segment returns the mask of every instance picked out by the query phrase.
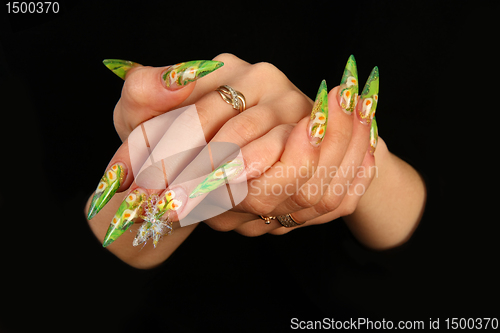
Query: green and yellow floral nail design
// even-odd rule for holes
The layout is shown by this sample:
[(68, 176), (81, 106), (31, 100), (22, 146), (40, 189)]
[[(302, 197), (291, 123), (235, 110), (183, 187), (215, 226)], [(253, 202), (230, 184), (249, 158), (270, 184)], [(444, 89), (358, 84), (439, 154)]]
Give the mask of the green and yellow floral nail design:
[(321, 143), (325, 136), (328, 119), (328, 94), (326, 82), (327, 81), (323, 80), (320, 86), (312, 109), (311, 116), (308, 127), (308, 133), (310, 142), (314, 147), (318, 147)]
[(171, 234), (172, 230), (172, 221), (169, 214), (174, 211), (178, 211), (184, 204), (185, 200), (187, 199), (185, 193), (180, 193), (181, 191), (168, 190), (160, 196), (156, 194), (150, 195), (149, 197), (143, 206), (143, 210), (140, 216), (144, 221), (139, 229), (133, 242), (134, 247), (144, 243), (148, 240), (152, 238), (155, 249), (160, 239), (165, 235)]
[(131, 69), (138, 66), (143, 66), (139, 64), (131, 61), (115, 59), (104, 59), (103, 62), (105, 66), (118, 76), (124, 80), (125, 80), (126, 75), (130, 69)]
[(370, 134), (370, 149), (369, 153), (373, 155), (376, 149), (378, 141), (378, 128), (377, 124), (376, 117), (374, 117), (371, 123)]
[(128, 194), (124, 201), (121, 204), (111, 222), (103, 242), (103, 248), (114, 242), (119, 237), (134, 223), (134, 219), (138, 218), (142, 211), (142, 204), (146, 199), (146, 194), (144, 190), (136, 189)]
[(123, 181), (124, 173), (124, 167), (119, 164), (114, 164), (106, 171), (98, 185), (93, 196), (87, 216), (88, 220), (91, 220), (109, 201), (114, 195), (120, 186), (121, 181)]
[(244, 169), (244, 164), (242, 160), (238, 157), (234, 159), (225, 163), (216, 169), (207, 176), (208, 177), (196, 187), (189, 196), (189, 198), (194, 198), (199, 196), (210, 192), (224, 185), (228, 181), (234, 179), (240, 175)]
[(217, 69), (223, 66), (223, 62), (208, 60), (199, 60), (195, 61), (192, 61), (181, 63), (171, 66), (162, 74), (162, 78), (165, 84), (168, 89), (173, 90), (179, 89), (188, 84), (197, 80), (202, 77), (211, 73)]
[(353, 55), (351, 55), (348, 60), (341, 80), (339, 90), (338, 97), (339, 103), (343, 111), (348, 114), (352, 114), (355, 109), (357, 104), (357, 100), (359, 89), (357, 67), (355, 59)]
[(374, 117), (376, 109), (378, 103), (379, 81), (379, 74), (378, 67), (374, 67), (370, 75), (360, 96), (360, 101), (361, 107), (358, 106), (358, 115), (361, 122), (365, 124), (369, 124)]

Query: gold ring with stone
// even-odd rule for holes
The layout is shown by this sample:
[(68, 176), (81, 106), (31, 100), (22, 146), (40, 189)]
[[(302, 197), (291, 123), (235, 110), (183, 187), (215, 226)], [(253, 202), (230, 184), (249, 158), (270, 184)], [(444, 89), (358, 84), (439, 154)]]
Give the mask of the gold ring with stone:
[(241, 113), (242, 112), (246, 109), (246, 100), (244, 96), (241, 92), (235, 90), (231, 87), (227, 85), (223, 85), (219, 87), (216, 90), (220, 95), (226, 103), (230, 104), (233, 108)]
[(270, 224), (271, 222), (271, 220), (273, 220), (277, 218), (274, 216), (265, 216), (259, 215), (260, 218), (265, 221), (265, 224)]
[(288, 228), (298, 226), (303, 224), (306, 222), (299, 222), (294, 219), (291, 214), (285, 214), (287, 215), (283, 215), (277, 216), (275, 217), (283, 227)]

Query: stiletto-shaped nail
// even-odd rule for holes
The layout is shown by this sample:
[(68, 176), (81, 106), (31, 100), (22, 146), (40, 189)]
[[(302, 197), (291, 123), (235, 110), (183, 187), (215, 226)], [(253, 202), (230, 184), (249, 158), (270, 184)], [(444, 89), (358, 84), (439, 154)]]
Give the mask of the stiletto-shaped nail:
[(133, 246), (137, 246), (152, 238), (155, 249), (159, 241), (163, 236), (171, 234), (172, 230), (172, 213), (175, 212), (180, 213), (187, 200), (187, 196), (183, 188), (177, 188), (165, 191), (162, 195), (152, 194), (145, 203), (141, 216), (144, 221), (139, 229), (133, 242)]
[(143, 66), (142, 65), (131, 61), (115, 59), (106, 59), (104, 60), (103, 61), (104, 65), (114, 73), (121, 78), (125, 80), (126, 75), (130, 69), (134, 67)]
[(186, 85), (197, 80), (202, 77), (211, 73), (217, 69), (223, 66), (223, 62), (208, 60), (199, 60), (197, 61), (192, 61), (181, 63), (169, 67), (162, 73), (162, 79), (167, 89), (172, 90), (180, 89)]
[(324, 138), (326, 131), (328, 119), (328, 94), (326, 82), (327, 81), (323, 80), (320, 85), (313, 107), (311, 114), (310, 120), (307, 129), (310, 142), (314, 147), (318, 147), (320, 145)]
[(340, 106), (344, 112), (350, 115), (355, 109), (357, 104), (357, 100), (359, 89), (357, 67), (355, 59), (353, 55), (351, 55), (348, 60), (341, 80), (340, 85), (338, 92), (338, 99)]
[(375, 116), (371, 122), (370, 135), (370, 148), (369, 152), (373, 155), (376, 149), (376, 148), (378, 141), (378, 128), (376, 118)]
[(113, 165), (106, 171), (98, 185), (93, 196), (87, 216), (88, 220), (91, 220), (107, 203), (114, 195), (120, 186), (120, 184), (123, 180), (125, 173), (125, 167), (118, 163)]
[(194, 198), (199, 196), (210, 192), (226, 184), (226, 182), (236, 178), (243, 172), (244, 168), (244, 164), (242, 160), (238, 157), (234, 159), (225, 163), (216, 169), (207, 176), (192, 192), (189, 196), (189, 198)]
[(128, 194), (124, 201), (121, 204), (111, 222), (104, 239), (103, 243), (103, 247), (110, 245), (128, 229), (140, 215), (143, 209), (142, 204), (146, 199), (147, 196), (144, 190), (138, 188)]
[(363, 124), (369, 124), (374, 117), (378, 101), (379, 83), (379, 74), (378, 67), (374, 67), (367, 81), (361, 94), (357, 109), (358, 109), (358, 116), (360, 120)]

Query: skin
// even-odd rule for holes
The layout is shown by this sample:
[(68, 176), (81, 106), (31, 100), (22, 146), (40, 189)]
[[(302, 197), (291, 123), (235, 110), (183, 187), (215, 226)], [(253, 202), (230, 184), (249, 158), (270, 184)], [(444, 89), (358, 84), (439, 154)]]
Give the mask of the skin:
[[(200, 80), (176, 91), (169, 91), (157, 80), (164, 68), (138, 67), (130, 71), (127, 75), (121, 98), (115, 109), (114, 117), (116, 130), (124, 142), (108, 166), (118, 162), (129, 166), (127, 140), (128, 134), (142, 122), (177, 107), (196, 103), (207, 141), (225, 141), (238, 143), (247, 162), (258, 162), (249, 174), (250, 195), (232, 210), (204, 222), (214, 229), (222, 231), (233, 230), (247, 236), (256, 236), (266, 233), (280, 235), (302, 227), (325, 223), (342, 216), (357, 239), (368, 248), (383, 250), (400, 245), (410, 238), (422, 216), (426, 194), (423, 180), (414, 169), (389, 151), (384, 141), (380, 137), (374, 156), (367, 153), (369, 146), (369, 126), (361, 124), (354, 115), (347, 115), (340, 110), (336, 97), (338, 86), (329, 92), (329, 125), (323, 144), (317, 148), (310, 146), (306, 133), (307, 119), (313, 102), (291, 84), (282, 73), (269, 63), (251, 65), (232, 55), (224, 54), (214, 58), (225, 63), (223, 67)], [(142, 249), (130, 246), (140, 223), (136, 224), (107, 248), (119, 258), (133, 267), (145, 269), (155, 267), (168, 258), (195, 228), (196, 224), (180, 228), (178, 223), (174, 223), (174, 232), (158, 244), (155, 250), (150, 241)], [(367, 168), (375, 166), (375, 160), (379, 176), (361, 177), (347, 175), (321, 175), (309, 167), (307, 177), (298, 185), (326, 183), (343, 185), (346, 193), (340, 196), (329, 193), (314, 195), (295, 187), (293, 178), (277, 177), (278, 167), (316, 165), (347, 167), (362, 166)], [(126, 195), (136, 187), (132, 173), (128, 172), (118, 192), (89, 224), (96, 237), (102, 241), (112, 218)], [(247, 110), (239, 115), (213, 91), (221, 84), (227, 84), (245, 93), (247, 100)], [(304, 225), (292, 228), (284, 228), (276, 220), (267, 226), (257, 215), (279, 215), (291, 212), (298, 221), (308, 221)], [(271, 196), (257, 195), (256, 189), (263, 190), (263, 180), (282, 186), (290, 185), (292, 195)], [(353, 189), (358, 184), (367, 189), (362, 196), (347, 191), (349, 184)], [(267, 85), (259, 79), (266, 76)], [(243, 85), (237, 78), (245, 78)]]

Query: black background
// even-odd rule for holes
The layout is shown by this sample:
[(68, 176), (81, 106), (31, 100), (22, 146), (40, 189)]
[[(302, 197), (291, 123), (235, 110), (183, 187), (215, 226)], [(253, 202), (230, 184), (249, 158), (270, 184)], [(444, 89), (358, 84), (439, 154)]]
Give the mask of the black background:
[[(53, 331), (110, 331), (203, 332), (211, 328), (234, 332), (287, 331), (294, 316), (302, 320), (354, 318), (424, 320), (441, 318), (441, 329), (447, 317), (500, 317), (498, 278), (496, 160), (498, 141), (494, 127), (498, 120), (495, 44), (498, 40), (497, 7), (477, 2), (440, 1), (428, 2), (373, 1), (361, 2), (250, 2), (242, 3), (168, 1), (154, 2), (109, 1), (103, 2), (60, 2), (60, 14), (7, 14), (7, 6), (0, 7), (0, 108), (2, 120), (2, 171), (4, 184), (0, 199), (2, 203), (2, 305), (0, 329), (6, 332), (32, 332), (49, 328)], [(332, 87), (338, 84), (349, 54), (356, 56), (360, 82), (364, 82), (374, 65), (379, 67), (381, 78), (380, 102), (377, 111), (379, 132), (392, 152), (409, 162), (425, 176), (428, 188), (428, 205), (423, 219), (412, 240), (400, 248), (380, 253), (369, 251), (355, 241), (341, 220), (296, 231), (281, 237), (246, 238), (235, 233), (218, 233), (202, 224), (164, 265), (147, 272), (130, 268), (103, 249), (87, 227), (82, 208), (120, 142), (113, 128), (112, 116), (123, 82), (101, 65), (104, 58), (128, 59), (155, 67), (196, 59), (210, 59), (223, 52), (230, 52), (251, 63), (263, 61), (275, 64), (300, 89), (312, 99), (322, 78)]]

